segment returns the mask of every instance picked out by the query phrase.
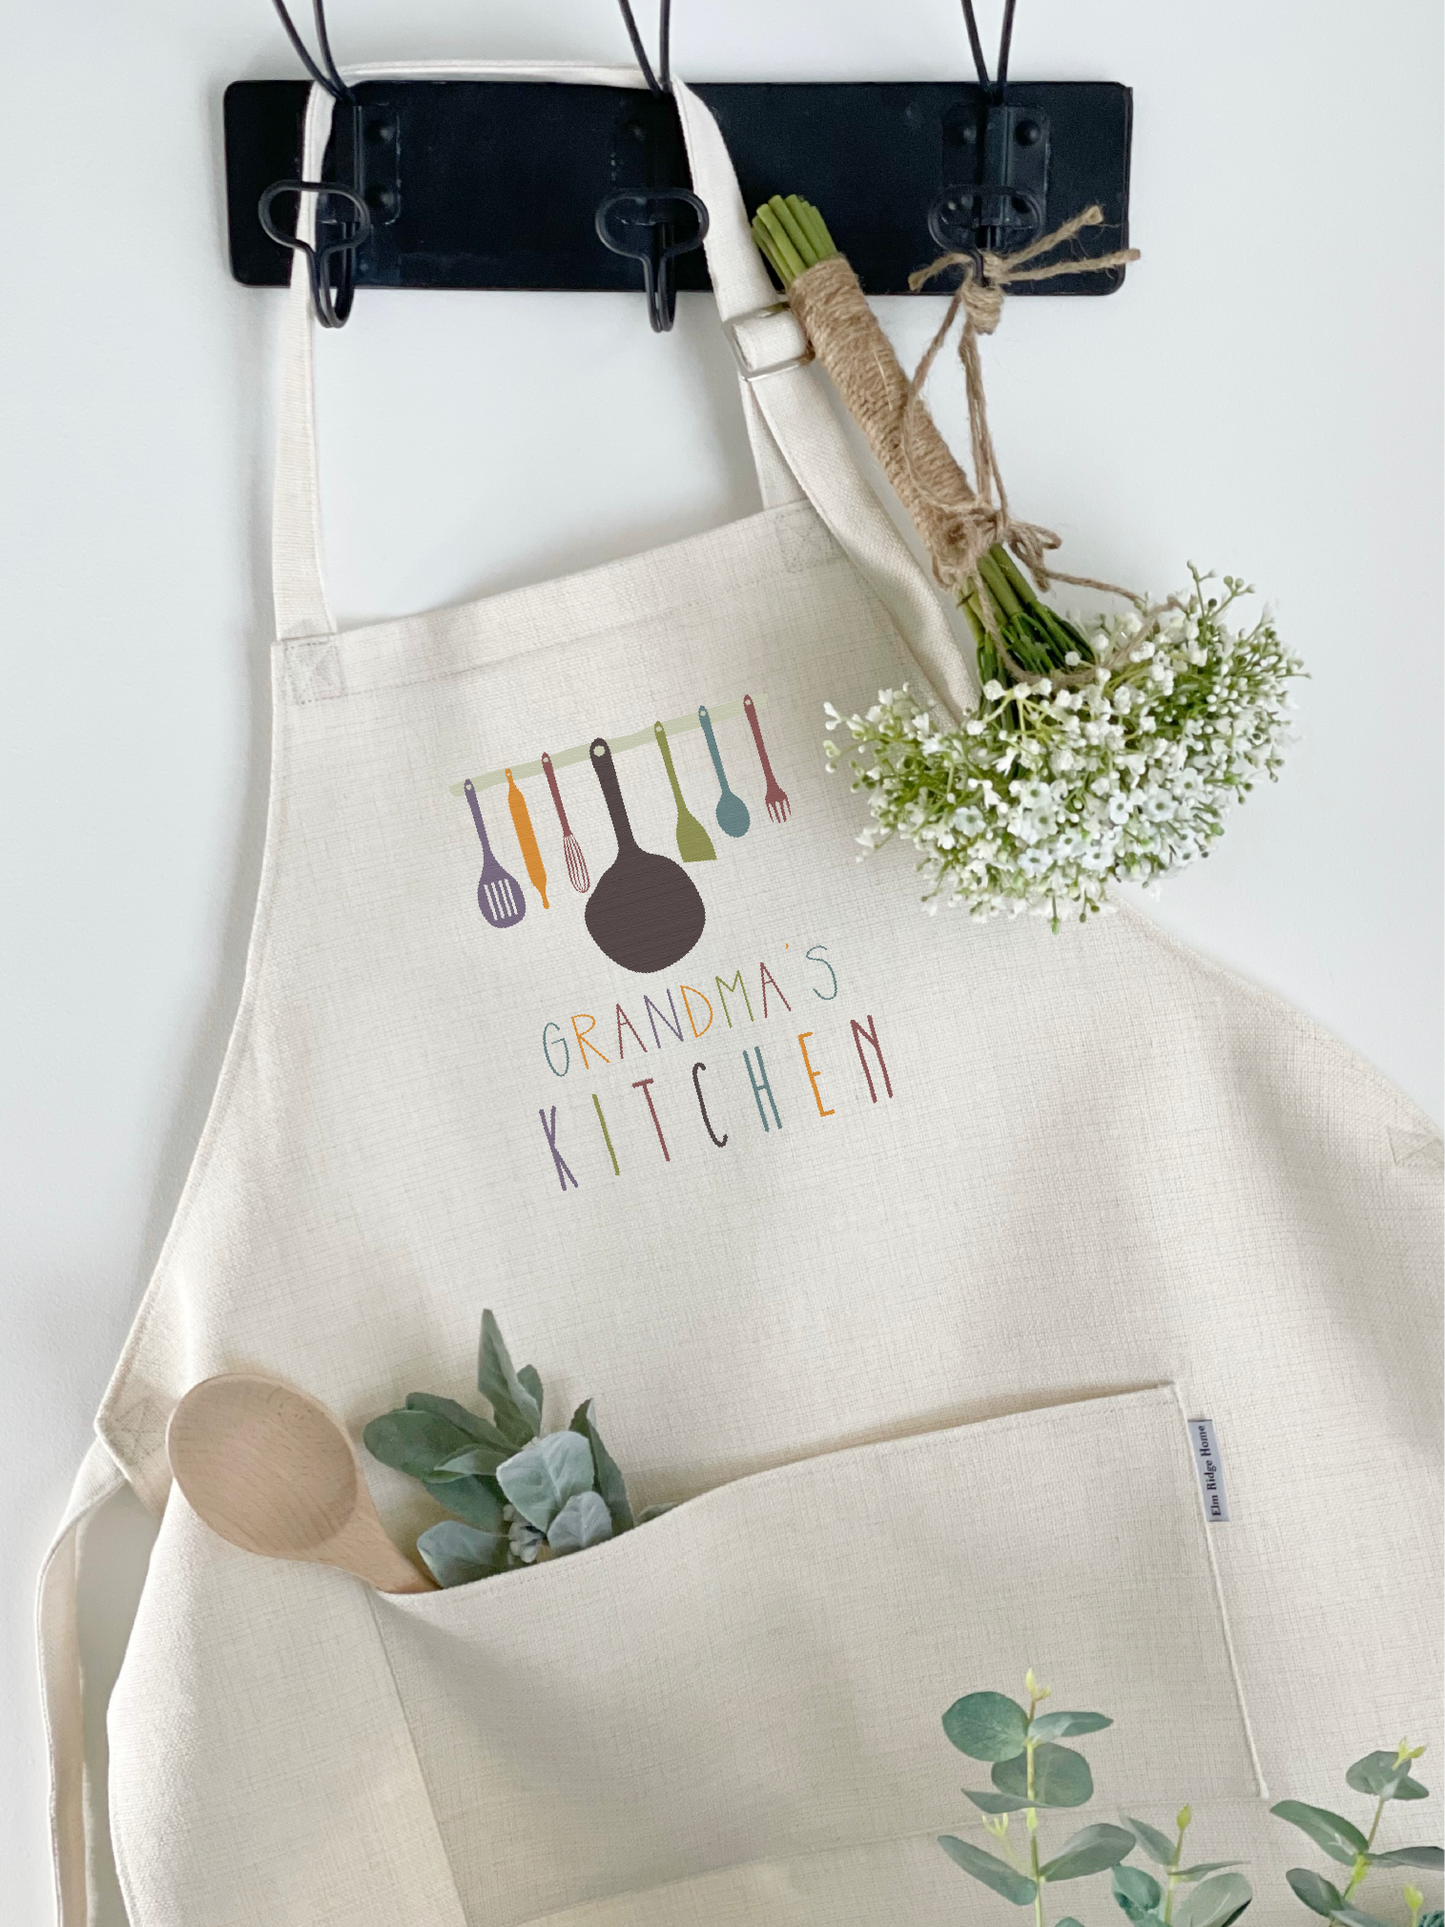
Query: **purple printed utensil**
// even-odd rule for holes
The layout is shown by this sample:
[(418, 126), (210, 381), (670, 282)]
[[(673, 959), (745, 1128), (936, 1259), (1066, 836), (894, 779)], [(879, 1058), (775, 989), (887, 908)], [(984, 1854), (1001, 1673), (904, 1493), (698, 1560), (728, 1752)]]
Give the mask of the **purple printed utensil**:
[(789, 799), (778, 783), (770, 764), (753, 701), (750, 695), (745, 694), (743, 704), (766, 779), (765, 806), (770, 817), (776, 823), (781, 824), (787, 821), (790, 813)]
[(495, 858), (490, 845), (472, 780), (466, 779), (464, 789), (484, 852), (484, 865), (477, 891), (479, 907), (486, 921), (496, 929), (510, 928), (522, 920), (526, 907), (524, 895), (518, 883)]

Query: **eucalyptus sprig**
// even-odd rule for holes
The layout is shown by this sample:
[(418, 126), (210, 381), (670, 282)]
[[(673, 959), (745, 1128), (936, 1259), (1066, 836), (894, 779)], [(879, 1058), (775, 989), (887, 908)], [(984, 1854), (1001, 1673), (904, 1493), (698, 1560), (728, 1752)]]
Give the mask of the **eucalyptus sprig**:
[[(1332, 1861), (1351, 1870), (1343, 1888), (1311, 1869), (1291, 1868), (1285, 1877), (1297, 1897), (1315, 1914), (1348, 1927), (1384, 1927), (1384, 1923), (1355, 1905), (1353, 1898), (1374, 1867), (1408, 1867), (1440, 1872), (1445, 1863), (1440, 1846), (1411, 1846), (1377, 1853), (1373, 1845), (1387, 1804), (1393, 1801), (1415, 1801), (1428, 1798), (1428, 1789), (1413, 1777), (1409, 1767), (1426, 1750), (1402, 1740), (1396, 1750), (1375, 1750), (1354, 1763), (1346, 1772), (1346, 1783), (1357, 1792), (1374, 1797), (1375, 1807), (1367, 1832), (1337, 1812), (1292, 1800), (1277, 1803), (1270, 1811), (1306, 1833)], [(1424, 1898), (1418, 1889), (1407, 1884), (1402, 1893), (1410, 1912), (1411, 1927), (1419, 1927)]]
[[(1232, 1921), (1250, 1904), (1251, 1890), (1245, 1877), (1224, 1872), (1241, 1864), (1237, 1861), (1205, 1862), (1185, 1866), (1183, 1862), (1186, 1833), (1192, 1822), (1192, 1809), (1186, 1804), (1175, 1817), (1175, 1837), (1139, 1819), (1125, 1817), (1142, 1850), (1163, 1870), (1163, 1883), (1139, 1867), (1115, 1866), (1110, 1879), (1115, 1900), (1130, 1921), (1156, 1927), (1188, 1927), (1202, 1918)], [(1195, 1892), (1186, 1896), (1176, 1915), (1175, 1906), (1178, 1888), (1198, 1882)]]
[(429, 1527), (417, 1539), (417, 1551), (441, 1587), (457, 1585), (595, 1546), (671, 1508), (663, 1504), (646, 1508), (634, 1517), (623, 1476), (602, 1442), (590, 1398), (578, 1407), (567, 1430), (543, 1431), (544, 1387), (534, 1366), (514, 1367), (491, 1309), (483, 1313), (478, 1360), (478, 1388), (492, 1408), (490, 1420), (449, 1398), (425, 1393), (409, 1393), (404, 1406), (370, 1421), (362, 1435), (368, 1451), (383, 1463), (418, 1480), (454, 1516)]
[[(966, 1797), (985, 1814), (983, 1825), (999, 1845), (1002, 1858), (953, 1835), (939, 1835), (939, 1845), (960, 1868), (1016, 1906), (1033, 1906), (1036, 1927), (1046, 1927), (1046, 1892), (1048, 1887), (1114, 1869), (1116, 1898), (1132, 1920), (1186, 1927), (1226, 1927), (1249, 1906), (1253, 1893), (1243, 1876), (1219, 1871), (1233, 1861), (1181, 1867), (1183, 1837), (1190, 1820), (1187, 1807), (1177, 1818), (1177, 1843), (1145, 1823), (1129, 1820), (1125, 1827), (1099, 1823), (1083, 1828), (1047, 1857), (1040, 1855), (1039, 1812), (1080, 1807), (1093, 1798), (1093, 1779), (1086, 1757), (1059, 1741), (1100, 1731), (1113, 1724), (1107, 1715), (1082, 1711), (1040, 1711), (1052, 1690), (1039, 1684), (1030, 1668), (1025, 1679), (1027, 1706), (997, 1692), (976, 1692), (958, 1700), (942, 1716), (948, 1739), (970, 1758), (991, 1762), (991, 1789), (965, 1789)], [(1120, 1866), (1139, 1843), (1169, 1868), (1167, 1892), (1151, 1876)], [(1022, 1812), (1027, 1837), (1021, 1853), (1010, 1840), (1010, 1816)], [(1176, 1886), (1195, 1883), (1177, 1915), (1173, 1912)], [(1074, 1916), (1064, 1916), (1056, 1927), (1080, 1927)]]

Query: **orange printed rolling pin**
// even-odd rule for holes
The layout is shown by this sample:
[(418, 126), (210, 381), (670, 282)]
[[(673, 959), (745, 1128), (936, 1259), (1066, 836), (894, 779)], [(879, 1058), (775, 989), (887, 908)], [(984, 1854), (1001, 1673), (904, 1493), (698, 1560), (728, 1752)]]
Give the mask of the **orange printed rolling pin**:
[(506, 769), (505, 774), (509, 791), (508, 802), (529, 878), (541, 897), (544, 908), (549, 908), (547, 893), (547, 877), (525, 799), (514, 781), (511, 769)]

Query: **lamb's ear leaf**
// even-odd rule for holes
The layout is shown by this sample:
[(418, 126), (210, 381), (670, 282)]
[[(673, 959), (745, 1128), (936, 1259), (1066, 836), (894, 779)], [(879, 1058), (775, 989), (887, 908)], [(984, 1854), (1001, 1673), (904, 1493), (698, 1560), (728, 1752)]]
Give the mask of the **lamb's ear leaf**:
[(1167, 1868), (1172, 1864), (1175, 1853), (1175, 1845), (1162, 1830), (1130, 1816), (1123, 1816), (1125, 1825), (1131, 1829), (1149, 1857), (1158, 1864)]
[(1004, 1861), (954, 1836), (938, 1836), (939, 1845), (959, 1867), (1015, 1905), (1024, 1906), (1032, 1903), (1035, 1895), (1035, 1883), (1007, 1865)]
[(406, 1409), (431, 1412), (450, 1421), (477, 1443), (508, 1449), (508, 1441), (489, 1421), (453, 1400), (437, 1395), (413, 1392), (407, 1395)]
[(1114, 1724), (1110, 1717), (1091, 1712), (1057, 1711), (1036, 1716), (1030, 1728), (1030, 1737), (1039, 1740), (1056, 1740), (1100, 1731)]
[(635, 1523), (623, 1476), (603, 1444), (595, 1422), (594, 1401), (590, 1399), (579, 1406), (573, 1417), (570, 1429), (586, 1438), (592, 1451), (596, 1474), (596, 1487), (607, 1506), (614, 1532), (619, 1533), (632, 1529)]
[(1237, 1873), (1225, 1873), (1212, 1877), (1193, 1887), (1175, 1911), (1175, 1927), (1228, 1927), (1252, 1904), (1253, 1894), (1249, 1881)]
[(1423, 1845), (1397, 1849), (1368, 1855), (1370, 1864), (1380, 1866), (1407, 1866), (1436, 1871), (1445, 1870), (1445, 1854), (1439, 1846)]
[(520, 1446), (541, 1434), (541, 1406), (516, 1373), (493, 1312), (488, 1308), (483, 1312), (478, 1359), (478, 1389), (491, 1402), (497, 1429)]
[[(1051, 1742), (1042, 1742), (1033, 1749), (1033, 1792), (1029, 1803), (1040, 1808), (1071, 1808), (1085, 1804), (1093, 1795), (1093, 1784), (1090, 1769), (1083, 1755)], [(994, 1785), (1002, 1792), (1017, 1796), (1029, 1795), (1026, 1756), (1021, 1755), (994, 1765), (991, 1775)]]
[(604, 1500), (596, 1491), (589, 1491), (570, 1497), (553, 1520), (547, 1532), (548, 1544), (559, 1554), (575, 1553), (613, 1538), (613, 1525)]
[(1328, 1919), (1334, 1916), (1343, 1902), (1339, 1890), (1330, 1882), (1312, 1870), (1298, 1868), (1287, 1870), (1286, 1879), (1291, 1888), (1306, 1907)]
[(531, 1525), (543, 1533), (570, 1499), (593, 1488), (594, 1470), (590, 1448), (586, 1440), (568, 1429), (538, 1437), (498, 1468), (496, 1478), (508, 1500)]
[(1270, 1811), (1306, 1833), (1325, 1853), (1339, 1864), (1352, 1866), (1358, 1855), (1367, 1851), (1367, 1842), (1363, 1833), (1349, 1820), (1331, 1811), (1296, 1801), (1288, 1800), (1274, 1805)]
[(1059, 1852), (1040, 1869), (1043, 1881), (1054, 1883), (1084, 1877), (1118, 1865), (1135, 1847), (1133, 1834), (1124, 1829), (1107, 1824), (1096, 1824), (1084, 1828), (1066, 1842)]
[(637, 1516), (636, 1523), (640, 1525), (660, 1517), (676, 1508), (679, 1502), (661, 1502), (644, 1507)]
[(529, 1364), (520, 1368), (517, 1373), (518, 1380), (534, 1399), (540, 1414), (544, 1401), (543, 1386), (535, 1367)]
[(423, 1532), (417, 1540), (417, 1549), (439, 1586), (448, 1587), (468, 1583), (504, 1570), (507, 1551), (507, 1536), (488, 1534), (456, 1520), (444, 1520)]
[(1024, 1708), (1008, 1697), (994, 1692), (978, 1692), (963, 1697), (953, 1703), (942, 1716), (943, 1729), (953, 1745), (970, 1757), (989, 1762), (1009, 1761), (1023, 1754), (1028, 1732), (1028, 1717)]
[(516, 1448), (504, 1443), (499, 1447), (488, 1445), (471, 1445), (437, 1467), (435, 1476), (448, 1478), (489, 1477), (495, 1474), (500, 1465), (513, 1455)]
[(1114, 1898), (1129, 1920), (1136, 1923), (1151, 1922), (1156, 1918), (1163, 1893), (1159, 1883), (1143, 1869), (1117, 1864), (1112, 1871), (1111, 1882)]
[(363, 1432), (363, 1441), (368, 1451), (381, 1462), (412, 1477), (433, 1478), (447, 1460), (472, 1445), (470, 1438), (447, 1418), (424, 1410), (401, 1409), (381, 1415), (368, 1423)]
[(422, 1480), (425, 1488), (437, 1502), (470, 1526), (487, 1533), (503, 1533), (502, 1509), (503, 1500), (499, 1489), (491, 1479), (463, 1477), (443, 1483)]

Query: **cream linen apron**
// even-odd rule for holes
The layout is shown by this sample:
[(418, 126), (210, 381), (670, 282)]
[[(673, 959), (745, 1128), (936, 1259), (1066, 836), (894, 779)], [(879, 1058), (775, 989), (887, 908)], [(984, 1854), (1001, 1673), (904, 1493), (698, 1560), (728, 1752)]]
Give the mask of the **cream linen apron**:
[[(789, 316), (774, 314), (725, 149), (705, 107), (677, 90), (721, 317), (737, 334), (764, 507), (736, 524), (578, 576), (411, 618), (337, 631), (321, 585), (312, 412), (312, 328), (304, 275), (290, 292), (276, 527), (275, 758), (266, 859), (240, 1015), (183, 1202), (111, 1389), (42, 1593), (63, 1920), (86, 1919), (72, 1587), (78, 1521), (124, 1478), (162, 1518), (110, 1720), (112, 1839), (133, 1927), (625, 1927), (931, 1926), (1014, 1916), (947, 1862), (932, 1835), (975, 1823), (939, 1713), (967, 1690), (1019, 1691), (1025, 1667), (1117, 1724), (1088, 1743), (1099, 1795), (1082, 1820), (1194, 1804), (1199, 1857), (1252, 1859), (1259, 1922), (1297, 1917), (1280, 1870), (1310, 1849), (1264, 1810), (1265, 1797), (1337, 1798), (1347, 1762), (1406, 1733), (1438, 1740), (1437, 1136), (1406, 1100), (1315, 1025), (1126, 912), (1083, 928), (922, 917), (904, 851), (856, 862), (860, 805), (822, 763), (822, 703), (862, 706), (901, 681), (957, 715), (973, 689), (934, 592), (857, 470)], [(380, 1597), (338, 1572), (251, 1558), (211, 1535), (169, 1485), (163, 1436), (172, 1405), (198, 1378), (241, 1367), (294, 1379), (359, 1428), (417, 1388), (469, 1399), (482, 1307), (545, 1379), (553, 1426), (587, 1393), (638, 1501), (689, 1503), (586, 1556), (423, 1597)], [(597, 920), (607, 955), (586, 920), (614, 860), (677, 855), (677, 807), (652, 726), (663, 722), (681, 793), (717, 850)], [(402, 1543), (435, 1515), (418, 1486), (369, 1463), (383, 1517)], [(1188, 1420), (1214, 1421), (1230, 1517), (1207, 1522)], [(525, 799), (548, 880), (545, 908), (510, 822), (508, 767)], [(591, 888), (574, 889), (539, 756), (548, 751)], [(445, 66), (425, 70), (631, 84), (625, 71)], [(749, 827), (725, 835), (700, 705)], [(304, 171), (314, 179), (330, 108), (314, 98)], [(1068, 1895), (1096, 1922), (1113, 1904), (1092, 1884)]]

